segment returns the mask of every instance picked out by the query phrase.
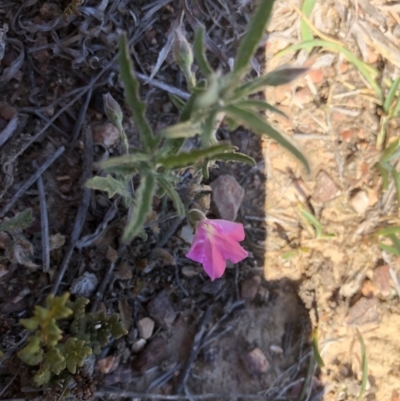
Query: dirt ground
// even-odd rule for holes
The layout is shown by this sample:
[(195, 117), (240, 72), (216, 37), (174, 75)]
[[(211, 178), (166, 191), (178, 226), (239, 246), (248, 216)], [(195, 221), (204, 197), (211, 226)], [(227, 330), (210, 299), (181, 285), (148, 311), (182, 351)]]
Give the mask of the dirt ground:
[[(370, 233), (391, 223), (395, 225), (399, 214), (394, 193), (382, 192), (382, 181), (374, 166), (380, 154), (375, 145), (380, 122), (379, 107), (372, 95), (357, 95), (357, 90), (366, 88), (365, 82), (351, 63), (342, 56), (325, 49), (308, 54), (304, 51), (279, 58), (274, 57), (279, 50), (299, 41), (296, 36), (300, 16), (290, 7), (291, 2), (281, 2), (277, 7), (269, 29), (271, 34), (267, 49), (267, 70), (286, 63), (310, 66), (311, 70), (304, 78), (285, 88), (267, 89), (266, 99), (280, 106), (291, 118), (290, 122), (281, 119), (277, 122), (282, 130), (294, 138), (311, 161), (311, 174), (307, 175), (291, 157), (283, 154), (274, 144), (267, 141), (264, 149), (267, 179), (266, 190), (267, 245), (264, 274), (267, 281), (287, 278), (300, 281), (299, 295), (309, 310), (312, 324), (318, 327), (318, 339), (321, 355), (325, 364), (320, 378), (325, 387), (324, 400), (357, 399), (362, 379), (361, 354), (358, 333), (362, 335), (365, 343), (368, 366), (368, 378), (365, 399), (396, 400), (400, 391), (399, 357), (400, 345), (398, 340), (399, 318), (398, 286), (399, 268), (398, 258), (383, 253), (376, 238), (371, 238)], [(397, 51), (388, 59), (384, 48), (398, 48), (398, 9), (387, 3), (379, 1), (353, 3), (344, 1), (317, 2), (313, 14), (313, 25), (322, 33), (336, 38), (362, 60), (379, 68), (383, 74), (392, 77), (398, 75)], [(311, 211), (323, 226), (323, 231), (333, 237), (317, 239), (315, 231), (307, 225), (301, 215), (301, 209)], [(393, 121), (389, 131), (390, 141), (397, 137), (398, 121)]]
[[(375, 165), (381, 153), (375, 147), (382, 111), (368, 84), (343, 55), (319, 47), (311, 51), (297, 51), (278, 58), (276, 53), (292, 44), (300, 43), (300, 15), (291, 5), (301, 8), (302, 1), (277, 1), (265, 45), (253, 61), (253, 76), (286, 64), (311, 67), (308, 73), (291, 84), (266, 90), (265, 98), (290, 116), (289, 120), (273, 115), (266, 117), (297, 143), (311, 163), (311, 174), (307, 174), (301, 165), (271, 140), (259, 138), (241, 128), (232, 133), (223, 125), (218, 135), (257, 160), (254, 168), (233, 163), (218, 166), (204, 184), (211, 186), (220, 175), (231, 174), (245, 191), (237, 218), (245, 226), (248, 258), (236, 266), (229, 266), (224, 277), (211, 283), (199, 267), (184, 257), (193, 235), (187, 223), (176, 217), (171, 203), (156, 198), (153, 202), (154, 212), (146, 227), (148, 241), (137, 239), (115, 259), (127, 211), (119, 200), (82, 189), (85, 176), (97, 173), (97, 162), (122, 152), (118, 135), (103, 113), (102, 94), (109, 92), (123, 105), (122, 88), (117, 78), (116, 51), (117, 29), (126, 30), (152, 127), (161, 129), (177, 120), (177, 111), (168, 98), (168, 92), (184, 98), (187, 90), (171, 56), (171, 38), (182, 11), (185, 34), (190, 42), (198, 22), (204, 23), (210, 39), (206, 47), (214, 65), (226, 71), (253, 10), (253, 2), (239, 1), (87, 1), (79, 7), (81, 15), (62, 16), (69, 2), (11, 1), (0, 4), (0, 23), (8, 23), (8, 30), (0, 31), (0, 90), (0, 141), (9, 131), (13, 134), (0, 147), (0, 223), (29, 207), (33, 209), (34, 222), (10, 243), (6, 233), (0, 233), (0, 388), (0, 399), (58, 399), (57, 389), (36, 390), (30, 381), (35, 369), (22, 365), (15, 354), (26, 342), (26, 333), (17, 321), (28, 316), (58, 282), (58, 294), (69, 290), (75, 297), (84, 289), (94, 309), (119, 313), (129, 335), (112, 342), (100, 355), (89, 360), (78, 383), (96, 383), (96, 391), (79, 399), (94, 399), (325, 400), (357, 400), (362, 389), (363, 371), (360, 335), (364, 341), (368, 366), (364, 400), (400, 400), (400, 371), (398, 259), (381, 251), (373, 232), (390, 224), (398, 225), (398, 207), (393, 183), (385, 193)], [(397, 4), (380, 1), (317, 0), (311, 18), (315, 33), (341, 42), (354, 54), (393, 80), (399, 74), (400, 10)], [(48, 215), (50, 262), (46, 265), (43, 254), (43, 219), (40, 209), (44, 199)], [(124, 106), (125, 126), (131, 144), (137, 146), (139, 139), (128, 108)], [(314, 228), (304, 219), (304, 210), (317, 217), (327, 235), (317, 238)], [(317, 346), (325, 366), (317, 367), (311, 341), (317, 328)], [(393, 119), (388, 129), (389, 141), (396, 137), (398, 121)], [(89, 148), (85, 137), (90, 126), (94, 144)], [(180, 189), (192, 184), (189, 171)], [(202, 206), (213, 200), (208, 188)], [(217, 217), (216, 207), (212, 204), (208, 216)], [(153, 322), (146, 336), (143, 324)], [(48, 167), (38, 174), (38, 167), (48, 163)], [(105, 291), (96, 295), (104, 282)], [(43, 189), (36, 183), (41, 176)], [(22, 185), (34, 177), (30, 185)]]

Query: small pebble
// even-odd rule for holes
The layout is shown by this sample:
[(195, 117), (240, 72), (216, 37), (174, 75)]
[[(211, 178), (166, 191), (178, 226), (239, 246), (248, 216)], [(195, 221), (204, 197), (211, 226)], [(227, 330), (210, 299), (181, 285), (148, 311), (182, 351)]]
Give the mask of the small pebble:
[(279, 346), (275, 345), (271, 345), (270, 348), (271, 352), (278, 354), (282, 354), (284, 352), (282, 348)]
[(357, 213), (357, 214), (362, 215), (365, 213), (368, 208), (369, 204), (369, 199), (367, 193), (364, 191), (359, 191), (350, 199), (350, 203), (353, 208)]
[(140, 337), (144, 339), (148, 339), (152, 336), (155, 324), (153, 320), (148, 317), (147, 317), (140, 319), (138, 322), (138, 329)]
[(197, 276), (198, 276), (199, 272), (197, 271), (195, 267), (191, 266), (184, 266), (181, 271), (182, 275), (187, 278), (191, 278)]
[(147, 342), (145, 339), (142, 338), (133, 343), (132, 348), (131, 347), (132, 352), (137, 353), (141, 351), (145, 346)]
[(241, 358), (244, 365), (249, 374), (256, 374), (265, 373), (269, 367), (269, 363), (262, 350), (257, 347), (250, 352), (242, 356)]

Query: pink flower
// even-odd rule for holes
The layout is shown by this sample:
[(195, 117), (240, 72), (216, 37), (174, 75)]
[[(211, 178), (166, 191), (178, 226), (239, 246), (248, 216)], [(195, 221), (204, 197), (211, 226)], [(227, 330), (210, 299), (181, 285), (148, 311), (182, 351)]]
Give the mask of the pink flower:
[(197, 223), (194, 239), (190, 251), (185, 255), (190, 259), (202, 263), (205, 271), (212, 281), (222, 276), (225, 270), (227, 260), (236, 263), (244, 259), (248, 256), (248, 252), (242, 248), (238, 242), (244, 240), (245, 236), (244, 230), (242, 224), (232, 222), (224, 220), (214, 220), (204, 219)]

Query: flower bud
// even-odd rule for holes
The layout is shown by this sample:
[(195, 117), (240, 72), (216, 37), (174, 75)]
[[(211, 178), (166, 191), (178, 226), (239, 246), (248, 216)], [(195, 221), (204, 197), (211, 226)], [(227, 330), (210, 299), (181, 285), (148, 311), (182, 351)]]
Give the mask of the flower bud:
[(110, 93), (106, 93), (108, 94), (103, 95), (104, 107), (106, 115), (115, 126), (118, 126), (122, 124), (123, 116), (123, 114), (121, 108), (114, 98), (112, 96)]
[(193, 54), (192, 49), (190, 45), (185, 37), (182, 33), (180, 29), (176, 29), (175, 34), (173, 52), (174, 59), (184, 74), (187, 80), (189, 80), (191, 76), (191, 69), (193, 62)]
[(198, 223), (201, 221), (206, 219), (206, 217), (204, 213), (197, 209), (192, 209), (188, 211), (187, 216), (188, 221), (193, 228), (195, 229)]

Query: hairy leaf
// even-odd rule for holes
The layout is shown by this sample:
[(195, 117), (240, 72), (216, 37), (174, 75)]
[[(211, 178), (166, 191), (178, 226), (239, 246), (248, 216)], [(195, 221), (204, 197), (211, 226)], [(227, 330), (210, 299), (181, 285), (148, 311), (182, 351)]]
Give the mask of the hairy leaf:
[(254, 93), (256, 93), (262, 90), (268, 86), (278, 86), (286, 84), (291, 82), (308, 71), (308, 68), (283, 68), (281, 67), (265, 75), (246, 83), (238, 88), (234, 93), (234, 99), (240, 99)]
[(11, 219), (7, 221), (3, 221), (0, 225), (0, 232), (5, 231), (12, 233), (23, 230), (31, 226), (34, 220), (32, 213), (32, 209), (29, 208), (19, 213)]
[(209, 76), (214, 73), (207, 59), (205, 54), (204, 39), (204, 27), (200, 26), (195, 33), (194, 46), (194, 55), (200, 70), (206, 77), (210, 77)]
[(241, 108), (258, 111), (260, 110), (265, 111), (270, 111), (278, 114), (288, 119), (290, 118), (283, 112), (278, 108), (266, 102), (258, 100), (244, 100), (242, 101), (236, 102), (234, 105)]
[(248, 26), (247, 32), (242, 40), (238, 50), (236, 60), (233, 71), (234, 76), (240, 79), (245, 75), (250, 65), (251, 59), (255, 53), (266, 29), (274, 3), (274, 0), (261, 0)]
[(245, 154), (237, 152), (228, 152), (226, 153), (222, 153), (215, 155), (210, 159), (214, 160), (218, 160), (226, 162), (236, 162), (245, 163), (249, 165), (254, 167), (256, 164), (255, 160), (251, 157)]
[(160, 176), (156, 178), (158, 182), (168, 195), (173, 202), (175, 206), (177, 212), (179, 216), (184, 216), (185, 214), (185, 208), (181, 199), (178, 193), (175, 189), (172, 183), (171, 183), (163, 177)]
[(173, 105), (177, 108), (179, 112), (182, 112), (184, 108), (186, 103), (180, 98), (179, 97), (169, 93), (168, 95), (169, 99)]
[(145, 150), (149, 151), (154, 148), (155, 143), (153, 133), (147, 120), (145, 117), (145, 113), (146, 105), (140, 100), (139, 93), (139, 84), (133, 72), (133, 64), (129, 52), (127, 38), (124, 32), (119, 39), (119, 54), (120, 76), (125, 88), (125, 94), (126, 100), (132, 111), (133, 118), (139, 129), (142, 143)]
[(89, 179), (85, 184), (85, 186), (91, 189), (96, 190), (100, 190), (107, 193), (108, 197), (111, 198), (117, 194), (118, 194), (124, 197), (129, 197), (129, 193), (125, 184), (121, 181), (117, 180), (110, 175), (105, 176), (107, 177), (101, 177), (97, 176)]
[(282, 146), (289, 151), (304, 164), (308, 172), (310, 171), (309, 165), (307, 160), (299, 150), (280, 133), (272, 127), (264, 120), (254, 112), (233, 106), (227, 106), (226, 111), (230, 117), (239, 121), (249, 129), (260, 135), (266, 134), (273, 139)]
[(197, 163), (202, 161), (207, 158), (212, 158), (216, 154), (231, 150), (233, 148), (229, 145), (221, 144), (217, 145), (203, 149), (197, 149), (190, 152), (183, 152), (177, 155), (168, 156), (163, 158), (159, 158), (158, 162), (168, 169), (181, 168), (189, 166)]
[(194, 123), (190, 121), (184, 121), (186, 122), (179, 123), (166, 128), (162, 130), (159, 134), (168, 138), (184, 138), (193, 137), (201, 132), (201, 123)]
[(146, 220), (152, 209), (152, 202), (153, 198), (156, 188), (156, 181), (153, 173), (149, 172), (145, 172), (142, 176), (140, 185), (137, 191), (136, 202), (136, 207), (133, 214), (132, 219), (128, 223), (123, 234), (122, 241), (126, 243), (131, 242), (136, 235), (141, 231)]

